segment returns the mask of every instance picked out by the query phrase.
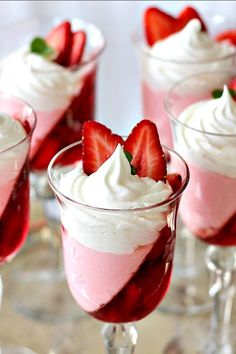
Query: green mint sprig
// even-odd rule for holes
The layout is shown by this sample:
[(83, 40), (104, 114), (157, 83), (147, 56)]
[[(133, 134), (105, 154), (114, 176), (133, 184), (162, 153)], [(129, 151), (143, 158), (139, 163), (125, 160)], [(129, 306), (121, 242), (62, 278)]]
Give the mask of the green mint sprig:
[(126, 151), (124, 151), (125, 154), (130, 164), (131, 169), (131, 173), (132, 175), (136, 175), (137, 173), (135, 168), (131, 163), (131, 162), (133, 158), (132, 154), (130, 152)]
[[(216, 89), (212, 91), (212, 97), (215, 99), (220, 98), (222, 96), (223, 92), (223, 90), (221, 89)], [(230, 89), (229, 87), (229, 91), (232, 97), (232, 98), (236, 98), (236, 91), (234, 89)]]
[(30, 44), (30, 52), (35, 53), (42, 56), (46, 58), (50, 58), (54, 56), (55, 54), (55, 50), (47, 44), (45, 40), (44, 39), (40, 37), (37, 37), (33, 39)]

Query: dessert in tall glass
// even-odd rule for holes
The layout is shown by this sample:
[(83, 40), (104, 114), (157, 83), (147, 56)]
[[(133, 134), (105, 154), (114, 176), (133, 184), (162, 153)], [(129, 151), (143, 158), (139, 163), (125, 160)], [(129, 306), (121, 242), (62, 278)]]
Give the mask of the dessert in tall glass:
[[(188, 169), (181, 157), (172, 151), (161, 147), (155, 124), (148, 120), (140, 121), (125, 141), (98, 122), (84, 122), (82, 141), (71, 145), (63, 150), (54, 157), (48, 168), (49, 182), (55, 193), (60, 206), (65, 269), (70, 290), (78, 303), (86, 312), (95, 318), (110, 323), (103, 328), (103, 336), (108, 353), (133, 353), (137, 338), (135, 327), (128, 322), (137, 321), (148, 315), (161, 302), (169, 286), (172, 269), (175, 238), (175, 224), (180, 197), (188, 182)], [(118, 345), (116, 337), (122, 333), (123, 338)]]
[[(140, 68), (142, 102), (144, 115), (152, 119), (157, 125), (162, 142), (168, 146), (172, 146), (172, 138), (169, 120), (163, 104), (164, 98), (170, 88), (177, 82), (193, 74), (221, 70), (233, 69), (236, 64), (236, 50), (233, 33), (224, 33), (224, 29), (233, 29), (236, 25), (220, 15), (210, 15), (204, 18), (194, 9), (186, 6), (177, 17), (173, 17), (157, 8), (152, 7), (145, 10), (142, 23), (137, 28), (134, 34), (134, 42), (137, 49)], [(190, 233), (180, 222), (178, 226), (177, 250), (174, 277), (176, 281), (172, 286), (178, 283), (178, 290), (173, 289), (173, 297), (170, 292), (161, 307), (163, 311), (181, 314), (188, 313), (197, 313), (209, 309), (207, 302), (207, 279), (203, 279), (206, 273), (201, 269), (201, 265), (197, 260), (202, 258), (204, 253), (203, 247), (191, 237)], [(182, 279), (192, 277), (194, 290), (186, 293), (182, 287)], [(214, 77), (210, 77), (212, 81), (208, 81), (209, 90), (213, 90), (216, 86)], [(198, 292), (199, 283), (206, 284), (205, 291)], [(186, 104), (191, 103), (191, 97), (185, 92), (189, 100)]]
[[(59, 218), (53, 194), (47, 183), (46, 170), (49, 162), (54, 155), (65, 146), (81, 139), (81, 128), (84, 121), (95, 119), (96, 107), (96, 81), (99, 58), (105, 47), (105, 40), (100, 30), (93, 25), (76, 19), (62, 22), (48, 18), (41, 18), (22, 22), (16, 26), (23, 43), (19, 44), (19, 49), (6, 56), (0, 63), (0, 90), (13, 94), (29, 102), (35, 110), (37, 115), (37, 124), (32, 139), (30, 158), (33, 185), (36, 199), (41, 201), (46, 220), (46, 227), (34, 233), (34, 242), (28, 255), (14, 280), (15, 293), (12, 295), (14, 304), (25, 313), (41, 319), (52, 320), (77, 315), (74, 302), (67, 288), (60, 264), (60, 239), (58, 235), (58, 226)], [(34, 263), (35, 275), (30, 274), (32, 280), (29, 282), (28, 263)], [(47, 301), (40, 296), (40, 290), (43, 286)], [(13, 31), (14, 27), (9, 29), (8, 33)], [(60, 306), (58, 306), (58, 295), (60, 299)], [(51, 282), (47, 281), (48, 277), (52, 278)]]
[[(192, 234), (211, 246), (207, 248), (206, 259), (207, 265), (212, 273), (213, 284), (209, 293), (214, 300), (211, 330), (201, 334), (201, 339), (196, 334), (192, 342), (192, 337), (180, 339), (181, 353), (188, 353), (187, 344), (191, 341), (192, 353), (234, 353), (236, 349), (235, 336), (230, 339), (230, 316), (233, 297), (235, 290), (234, 278), (236, 270), (236, 146), (236, 109), (235, 72), (216, 72), (191, 77), (175, 85), (169, 92), (166, 103), (173, 127), (175, 148), (185, 157), (190, 169), (191, 178), (180, 208), (181, 218)], [(184, 105), (186, 97), (181, 96), (182, 88), (189, 90), (189, 95), (195, 96), (195, 101), (190, 105)], [(218, 84), (213, 92), (209, 92), (207, 84), (202, 84), (211, 80), (212, 75), (218, 79)], [(203, 92), (207, 98), (203, 100), (198, 92)], [(222, 80), (225, 80), (225, 86), (221, 85)]]
[[(36, 122), (35, 114), (31, 107), (24, 102), (16, 98), (4, 94), (0, 94), (0, 192), (1, 196), (0, 203), (0, 267), (13, 258), (23, 244), (27, 236), (29, 227), (29, 153), (31, 136)], [(12, 353), (33, 354), (30, 349), (6, 345), (0, 346), (0, 353)], [(0, 305), (1, 303), (1, 290), (2, 284), (0, 275)]]

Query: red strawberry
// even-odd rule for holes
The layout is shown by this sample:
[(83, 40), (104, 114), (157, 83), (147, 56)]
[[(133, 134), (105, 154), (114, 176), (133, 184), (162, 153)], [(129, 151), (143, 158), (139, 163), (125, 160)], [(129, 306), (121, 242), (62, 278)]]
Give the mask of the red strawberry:
[(236, 46), (236, 30), (230, 30), (223, 32), (219, 34), (215, 37), (216, 41), (227, 41), (231, 43), (232, 45)]
[(119, 144), (123, 145), (123, 139), (118, 135), (112, 133), (110, 129), (100, 123), (93, 121), (88, 121), (83, 124), (82, 133), (82, 144), (83, 142), (82, 151), (82, 159), (84, 172), (88, 175), (94, 172), (111, 156), (119, 142)]
[(85, 45), (86, 39), (86, 33), (83, 31), (78, 31), (72, 34), (72, 45), (70, 53), (68, 60), (67, 66), (75, 66), (79, 64), (81, 60), (83, 53)]
[(148, 43), (150, 46), (152, 45), (157, 41), (165, 38), (171, 34), (175, 31), (175, 18), (162, 11), (159, 9), (153, 7), (147, 9), (144, 14), (144, 27)]
[(136, 125), (127, 139), (124, 144), (124, 150), (130, 152), (133, 158), (131, 162), (140, 177), (148, 177), (152, 178), (157, 181), (160, 180), (165, 180), (166, 176), (166, 162), (165, 158), (160, 142), (156, 126), (154, 123), (148, 120), (143, 120)]
[(206, 26), (197, 11), (191, 7), (184, 8), (177, 18), (170, 15), (159, 9), (153, 7), (147, 9), (144, 14), (144, 28), (148, 44), (151, 46), (157, 41), (163, 39), (176, 32), (181, 30), (191, 19), (195, 18), (199, 19), (202, 25), (202, 29), (206, 32)]
[(198, 19), (201, 23), (203, 32), (204, 31), (208, 31), (204, 22), (197, 11), (193, 8), (189, 6), (187, 6), (182, 10), (177, 19), (177, 22), (176, 31), (178, 31), (185, 27), (189, 21), (193, 19)]
[(229, 87), (235, 91), (236, 91), (236, 78), (235, 78), (231, 80), (229, 86)]
[(58, 64), (62, 65), (66, 65), (66, 63), (68, 59), (71, 47), (72, 37), (71, 27), (70, 22), (66, 21), (60, 24), (51, 31), (46, 38), (46, 42), (56, 51), (57, 55), (56, 60), (55, 60)]
[(173, 174), (171, 174), (167, 175), (167, 180), (169, 183), (172, 189), (173, 193), (176, 193), (181, 187), (182, 183), (182, 179), (180, 175), (175, 173)]

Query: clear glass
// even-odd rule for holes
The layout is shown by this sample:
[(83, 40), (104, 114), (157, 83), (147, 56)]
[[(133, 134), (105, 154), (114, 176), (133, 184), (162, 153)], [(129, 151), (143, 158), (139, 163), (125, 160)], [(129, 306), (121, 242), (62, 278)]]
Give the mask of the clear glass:
[[(132, 322), (142, 319), (155, 309), (164, 297), (169, 286), (172, 270), (175, 240), (175, 230), (177, 211), (180, 199), (189, 179), (188, 169), (183, 159), (171, 150), (164, 148), (168, 161), (168, 173), (178, 173), (182, 179), (181, 185), (175, 193), (163, 202), (141, 208), (127, 209), (105, 209), (79, 203), (69, 197), (61, 190), (60, 181), (63, 175), (74, 169), (81, 159), (81, 143), (75, 143), (63, 150), (53, 158), (48, 168), (49, 182), (54, 192), (60, 206), (65, 269), (70, 291), (79, 305), (90, 315), (107, 323), (103, 328), (102, 332), (107, 353), (133, 353), (137, 339), (137, 332)], [(149, 231), (147, 224), (143, 222), (146, 218), (157, 222), (155, 229), (157, 236), (152, 243), (141, 246), (129, 253), (125, 252), (118, 254), (113, 251), (93, 249), (87, 242), (91, 241), (95, 235), (100, 238), (103, 245), (107, 247), (107, 237), (112, 233), (115, 241), (120, 240), (121, 246), (127, 242), (126, 237), (132, 232), (142, 235)], [(158, 226), (159, 218), (164, 221)]]
[[(171, 88), (165, 102), (165, 106), (170, 118), (173, 130), (174, 145), (176, 150), (183, 155), (189, 166), (191, 178), (181, 203), (180, 210), (180, 216), (187, 229), (196, 237), (210, 246), (206, 253), (206, 265), (210, 271), (211, 283), (209, 294), (213, 300), (212, 317), (210, 329), (204, 331), (196, 341), (196, 331), (193, 339), (191, 335), (192, 331), (188, 332), (188, 339), (184, 336), (179, 338), (180, 346), (184, 345), (183, 353), (189, 353), (185, 342), (191, 343), (191, 353), (222, 354), (232, 354), (236, 352), (235, 336), (230, 337), (230, 321), (233, 297), (235, 289), (236, 253), (236, 169), (231, 160), (235, 150), (236, 134), (211, 133), (210, 129), (209, 116), (203, 117), (204, 124), (199, 128), (184, 124), (179, 119), (180, 114), (190, 105), (202, 100), (212, 99), (212, 88), (209, 84), (214, 82), (214, 88), (223, 89), (223, 83), (229, 86), (236, 77), (236, 72), (228, 71), (210, 73), (205, 73), (193, 76), (178, 83)], [(218, 112), (216, 116), (220, 122), (220, 113)], [(227, 117), (227, 110), (225, 106), (223, 110)], [(228, 125), (226, 117), (224, 124)]]
[[(0, 94), (0, 114), (8, 115), (21, 123), (26, 133), (25, 137), (17, 142), (7, 147), (6, 149), (0, 148), (0, 192), (1, 196), (0, 207), (0, 233), (1, 237), (0, 258), (0, 271), (5, 262), (9, 262), (16, 254), (24, 243), (28, 234), (29, 226), (29, 155), (31, 136), (36, 123), (36, 117), (32, 108), (27, 104), (17, 98), (4, 94)], [(23, 347), (11, 345), (0, 345), (0, 352), (3, 354), (34, 354), (31, 350)], [(0, 273), (0, 308), (3, 287)], [(8, 124), (5, 124), (0, 130), (8, 129)], [(0, 137), (0, 142), (5, 137)]]
[[(94, 120), (96, 113), (96, 82), (99, 59), (105, 47), (106, 42), (100, 30), (92, 24), (74, 18), (70, 21), (73, 31), (82, 30), (86, 31), (86, 45), (82, 61), (78, 66), (71, 68), (63, 68), (66, 72), (58, 74), (58, 67), (46, 69), (37, 66), (29, 73), (27, 65), (20, 67), (25, 73), (24, 83), (18, 81), (21, 76), (15, 75), (15, 86), (19, 85), (23, 89), (17, 91), (18, 95), (29, 102), (35, 110), (37, 115), (37, 124), (32, 139), (30, 155), (31, 170), (32, 202), (37, 210), (41, 211), (41, 218), (32, 220), (31, 242), (25, 253), (25, 257), (19, 265), (17, 274), (13, 273), (11, 279), (15, 290), (12, 296), (13, 305), (23, 313), (37, 319), (55, 321), (66, 319), (80, 315), (79, 311), (67, 289), (61, 263), (59, 228), (59, 215), (53, 194), (47, 183), (46, 170), (49, 162), (54, 155), (65, 146), (81, 139), (81, 131), (83, 122), (87, 120)], [(14, 37), (14, 50), (27, 45), (37, 36), (45, 37), (53, 27), (60, 23), (61, 19), (44, 17), (26, 19), (2, 28), (2, 33), (8, 33), (9, 43), (4, 42), (1, 48), (1, 54), (5, 60), (12, 51), (12, 42), (9, 38)], [(65, 84), (65, 77), (70, 74), (69, 84)], [(44, 300), (40, 294), (40, 290), (43, 286), (44, 290)], [(11, 90), (13, 85), (5, 88)], [(70, 97), (65, 99), (70, 91)]]

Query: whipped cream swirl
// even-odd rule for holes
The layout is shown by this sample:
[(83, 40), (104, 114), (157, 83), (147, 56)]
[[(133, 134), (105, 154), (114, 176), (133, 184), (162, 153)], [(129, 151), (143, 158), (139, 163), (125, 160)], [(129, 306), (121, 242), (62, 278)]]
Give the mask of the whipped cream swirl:
[(15, 145), (24, 139), (26, 135), (26, 133), (20, 122), (14, 119), (10, 116), (6, 114), (0, 112), (0, 153), (5, 150)]
[[(143, 207), (164, 201), (171, 195), (172, 191), (171, 187), (161, 181), (157, 182), (147, 177), (141, 178), (135, 175), (131, 175), (129, 163), (122, 148), (119, 144), (111, 157), (94, 173), (89, 176), (85, 175), (80, 164), (70, 172), (61, 175), (59, 183), (59, 189), (67, 196), (79, 202), (101, 208), (116, 209), (125, 209)], [(158, 238), (159, 232), (167, 223), (166, 214), (169, 206), (164, 206), (146, 211), (128, 212), (122, 211), (116, 212), (98, 211), (73, 205), (66, 201), (61, 208), (62, 218), (62, 224), (72, 238), (77, 239), (80, 243), (97, 251), (118, 254), (128, 254), (133, 252), (140, 246), (151, 244)]]
[[(145, 63), (146, 69), (147, 80), (154, 86), (158, 84), (163, 88), (167, 89), (176, 82), (188, 76), (202, 72), (206, 72), (218, 70), (222, 70), (234, 68), (236, 51), (234, 46), (226, 42), (217, 42), (209, 37), (209, 35), (201, 30), (201, 24), (199, 20), (193, 19), (180, 31), (170, 36), (163, 40), (156, 42), (149, 50), (149, 55)], [(210, 87), (214, 88), (214, 83), (212, 84), (209, 82)]]
[[(192, 104), (183, 111), (177, 119), (185, 125), (176, 124), (175, 134), (177, 147), (183, 156), (208, 169), (214, 172), (231, 177), (236, 177), (236, 103), (232, 97), (227, 87), (228, 86), (224, 86), (223, 94), (220, 98), (216, 99), (205, 100)], [(200, 131), (195, 131), (195, 129)]]
[(24, 100), (32, 106), (36, 110), (41, 111), (45, 111), (64, 108), (64, 109), (68, 107), (73, 96), (79, 92), (82, 84), (81, 79), (82, 75), (81, 70), (71, 71), (39, 55), (30, 52), (24, 48), (20, 49), (3, 60), (0, 64), (0, 90), (12, 95), (16, 96)]

